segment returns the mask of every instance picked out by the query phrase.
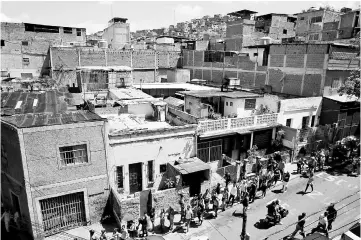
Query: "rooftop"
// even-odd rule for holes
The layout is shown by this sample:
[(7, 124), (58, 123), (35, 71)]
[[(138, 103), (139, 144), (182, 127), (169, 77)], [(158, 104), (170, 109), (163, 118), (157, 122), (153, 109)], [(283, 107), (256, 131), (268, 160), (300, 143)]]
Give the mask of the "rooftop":
[(177, 98), (171, 97), (167, 97), (169, 98), (164, 99), (164, 103), (165, 102), (169, 105), (177, 107), (184, 106), (184, 100), (182, 100)]
[(115, 115), (109, 115), (107, 116), (109, 127), (109, 133), (113, 135), (116, 135), (121, 133), (142, 130), (150, 130), (157, 129), (172, 128), (172, 126), (166, 122), (160, 122), (148, 120), (132, 114), (123, 114), (117, 115), (113, 114)]
[(120, 88), (118, 89), (110, 89), (109, 92), (109, 97), (116, 101), (123, 100), (127, 100), (146, 99), (154, 99), (153, 97), (147, 94), (142, 91), (135, 88)]
[(279, 16), (284, 16), (292, 18), (297, 18), (297, 17), (291, 14), (286, 14), (274, 13), (270, 13), (268, 14), (257, 16), (257, 19), (265, 17), (276, 16), (274, 15)]
[(335, 95), (331, 96), (323, 96), (326, 98), (336, 101), (344, 103), (348, 102), (352, 102), (359, 101), (359, 99), (358, 98), (354, 96), (342, 95), (343, 96), (338, 95)]
[(223, 92), (219, 89), (220, 90), (196, 91), (185, 91), (179, 92), (185, 95), (191, 96), (199, 98), (218, 97), (226, 97), (235, 99), (240, 98), (254, 98), (261, 97), (261, 95), (259, 94), (242, 91), (223, 91)]
[(192, 157), (194, 158), (181, 159), (177, 160), (173, 166), (177, 171), (184, 175), (196, 172), (207, 170), (208, 170), (212, 167), (210, 165), (204, 162), (198, 158), (196, 157)]
[(187, 91), (207, 90), (215, 90), (219, 88), (214, 88), (212, 87), (199, 85), (195, 84), (187, 83), (144, 83), (142, 84), (133, 84), (133, 87), (139, 88), (141, 87), (145, 89), (183, 89)]
[(100, 66), (84, 66), (80, 67), (77, 67), (77, 70), (88, 71), (96, 70), (109, 71), (120, 71), (122, 72), (126, 71), (130, 71), (134, 70), (130, 67), (126, 66), (106, 66), (108, 67)]
[(94, 113), (87, 111), (72, 111), (74, 112), (62, 113), (56, 113), (58, 114), (50, 113), (39, 113), (19, 114), (11, 116), (3, 116), (1, 120), (14, 126), (18, 128), (24, 128), (37, 127), (57, 125), (85, 122), (104, 121), (100, 116)]
[(245, 9), (242, 10), (233, 12), (226, 14), (229, 15), (234, 16), (238, 16), (244, 14), (250, 14), (259, 13), (257, 12)]

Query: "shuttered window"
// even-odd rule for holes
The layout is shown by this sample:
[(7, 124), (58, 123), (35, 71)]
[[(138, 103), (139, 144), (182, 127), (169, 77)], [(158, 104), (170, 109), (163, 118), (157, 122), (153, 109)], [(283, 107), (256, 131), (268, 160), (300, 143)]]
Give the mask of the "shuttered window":
[(119, 189), (120, 189), (124, 187), (123, 180), (123, 166), (117, 166), (116, 171), (116, 184), (118, 188)]

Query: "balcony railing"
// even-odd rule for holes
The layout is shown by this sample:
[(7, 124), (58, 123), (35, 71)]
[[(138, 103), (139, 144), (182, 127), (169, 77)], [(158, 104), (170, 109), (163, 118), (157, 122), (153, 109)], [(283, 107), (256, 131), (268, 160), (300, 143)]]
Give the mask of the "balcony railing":
[(216, 120), (211, 120), (199, 121), (198, 128), (198, 133), (203, 134), (207, 132), (210, 132), (226, 130), (238, 129), (255, 126), (263, 126), (265, 125), (277, 123), (278, 115), (277, 113), (273, 114), (266, 114), (240, 118), (232, 118)]

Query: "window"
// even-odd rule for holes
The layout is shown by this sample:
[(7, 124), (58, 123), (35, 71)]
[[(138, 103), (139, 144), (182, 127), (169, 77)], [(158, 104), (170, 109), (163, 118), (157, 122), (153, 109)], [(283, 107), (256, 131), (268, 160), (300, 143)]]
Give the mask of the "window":
[(253, 56), (258, 56), (258, 53), (253, 53)]
[(72, 34), (73, 32), (72, 28), (64, 27), (63, 30), (64, 34)]
[(319, 34), (313, 34), (309, 36), (309, 40), (319, 40)]
[(28, 46), (28, 44), (29, 46), (28, 41), (22, 41), (22, 46)]
[(5, 41), (3, 40), (1, 40), (1, 47), (4, 46), (5, 46)]
[(226, 106), (228, 106), (228, 102), (226, 102)]
[(30, 63), (29, 58), (23, 58), (23, 64), (29, 64)]
[(251, 110), (255, 109), (256, 103), (256, 99), (245, 99), (245, 110)]
[(166, 168), (166, 164), (161, 164), (160, 167), (160, 173), (162, 173), (166, 172), (167, 166)]
[(148, 182), (152, 182), (154, 181), (153, 172), (153, 161), (148, 161)]
[(283, 34), (287, 34), (287, 30), (285, 29), (283, 29)]
[(292, 119), (287, 119), (286, 121), (286, 125), (287, 127), (291, 127)]
[(76, 29), (77, 35), (78, 36), (82, 36), (81, 29)]
[(117, 166), (116, 169), (116, 184), (118, 189), (120, 189), (124, 187), (123, 182), (123, 166)]
[(311, 23), (323, 22), (322, 21), (322, 16), (319, 16), (311, 18)]
[(307, 116), (305, 117), (303, 117), (302, 120), (302, 128), (306, 128), (309, 124), (309, 117)]
[(316, 117), (314, 114), (311, 119), (311, 127), (314, 127), (315, 123), (315, 119)]
[(304, 17), (300, 17), (300, 20), (304, 20), (305, 18)]
[(78, 145), (66, 147), (60, 147), (61, 163), (62, 166), (65, 166), (74, 165), (86, 163), (88, 162), (87, 153), (87, 148), (86, 144), (81, 144), (83, 145)]
[(11, 192), (11, 196), (12, 204), (14, 210), (20, 214), (18, 215), (21, 215), (20, 206), (19, 197), (17, 195), (10, 191)]
[(233, 102), (230, 102), (230, 106), (233, 106)]

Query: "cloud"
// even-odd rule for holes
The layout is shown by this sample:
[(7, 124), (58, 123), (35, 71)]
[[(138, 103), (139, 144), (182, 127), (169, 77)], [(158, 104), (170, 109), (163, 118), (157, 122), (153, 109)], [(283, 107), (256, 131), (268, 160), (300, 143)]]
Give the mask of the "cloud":
[(86, 28), (87, 35), (88, 34), (92, 34), (99, 31), (103, 31), (107, 26), (107, 24), (105, 23), (100, 23), (102, 24), (96, 23), (94, 23), (94, 22), (90, 20), (79, 24), (74, 25), (74, 27), (82, 28)]
[(0, 21), (3, 22), (19, 22), (17, 23), (23, 22), (27, 22), (30, 18), (28, 14), (24, 13), (23, 13), (17, 17), (10, 17), (4, 14), (5, 13), (0, 13)]
[(191, 20), (191, 19), (200, 17), (204, 15), (202, 7), (201, 7), (197, 5), (193, 6), (189, 5), (178, 5), (175, 10), (175, 14), (176, 22), (180, 22), (187, 21)]
[(113, 1), (104, 0), (97, 2), (102, 5), (112, 5), (113, 3)]

